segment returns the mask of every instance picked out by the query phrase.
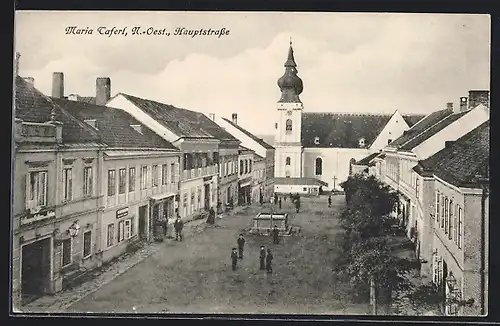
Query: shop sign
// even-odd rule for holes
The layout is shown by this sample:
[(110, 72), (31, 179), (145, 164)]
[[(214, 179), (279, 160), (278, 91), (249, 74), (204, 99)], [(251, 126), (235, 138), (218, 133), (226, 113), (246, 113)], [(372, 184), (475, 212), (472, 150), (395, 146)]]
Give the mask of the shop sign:
[(124, 217), (128, 215), (128, 207), (124, 208), (123, 208), (116, 211), (116, 218), (119, 219)]

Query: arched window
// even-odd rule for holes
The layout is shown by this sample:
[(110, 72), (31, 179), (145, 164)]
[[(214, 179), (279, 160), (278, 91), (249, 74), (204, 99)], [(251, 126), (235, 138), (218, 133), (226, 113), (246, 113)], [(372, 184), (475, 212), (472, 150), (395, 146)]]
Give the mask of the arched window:
[(320, 176), (322, 175), (322, 159), (318, 157), (317, 159), (316, 157), (315, 164), (315, 175)]
[(286, 131), (292, 131), (292, 121), (291, 119), (287, 119), (286, 122)]
[(291, 165), (291, 158), (290, 157), (286, 157), (286, 161), (285, 165)]

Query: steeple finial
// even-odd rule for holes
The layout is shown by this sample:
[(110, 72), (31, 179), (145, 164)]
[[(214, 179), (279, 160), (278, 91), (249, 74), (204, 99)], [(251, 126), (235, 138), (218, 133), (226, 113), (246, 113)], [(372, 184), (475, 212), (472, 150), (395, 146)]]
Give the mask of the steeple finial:
[(292, 37), (290, 35), (290, 43), (289, 41), (291, 47), (292, 45)]

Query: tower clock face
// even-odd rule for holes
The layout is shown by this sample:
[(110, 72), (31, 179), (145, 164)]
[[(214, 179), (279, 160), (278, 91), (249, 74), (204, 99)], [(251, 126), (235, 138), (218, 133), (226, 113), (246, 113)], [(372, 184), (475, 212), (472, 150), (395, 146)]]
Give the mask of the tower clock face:
[(290, 115), (288, 116), (292, 115), (292, 111), (287, 111), (287, 115)]

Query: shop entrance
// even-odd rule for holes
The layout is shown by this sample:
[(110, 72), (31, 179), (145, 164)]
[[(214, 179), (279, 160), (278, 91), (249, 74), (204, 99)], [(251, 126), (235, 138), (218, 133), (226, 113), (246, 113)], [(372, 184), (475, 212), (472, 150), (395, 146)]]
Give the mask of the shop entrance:
[(22, 261), (21, 274), (21, 289), (22, 303), (25, 304), (30, 302), (42, 296), (49, 284), (50, 280), (50, 238), (46, 238), (23, 246), (21, 256)]

